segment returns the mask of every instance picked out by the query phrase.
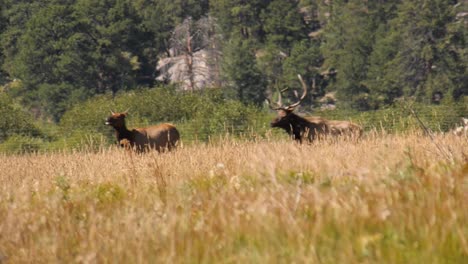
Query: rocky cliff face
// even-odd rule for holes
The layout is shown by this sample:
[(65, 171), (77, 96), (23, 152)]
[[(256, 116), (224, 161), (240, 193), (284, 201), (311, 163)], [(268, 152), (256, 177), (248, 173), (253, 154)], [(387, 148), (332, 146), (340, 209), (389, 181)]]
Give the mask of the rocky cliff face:
[(199, 90), (204, 88), (216, 86), (218, 81), (218, 69), (215, 56), (212, 56), (211, 52), (204, 50), (196, 51), (191, 55), (182, 55), (160, 59), (157, 69), (161, 74), (157, 77), (157, 81), (165, 81), (171, 83), (175, 83), (179, 84), (181, 90)]

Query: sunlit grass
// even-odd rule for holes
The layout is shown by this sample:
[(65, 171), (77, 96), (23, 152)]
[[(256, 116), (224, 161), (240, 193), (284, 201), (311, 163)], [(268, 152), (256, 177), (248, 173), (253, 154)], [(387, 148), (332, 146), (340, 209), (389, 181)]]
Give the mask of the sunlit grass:
[(439, 135), (433, 140), (418, 134), (368, 136), (360, 142), (323, 142), (302, 146), (284, 139), (249, 142), (225, 139), (212, 144), (189, 144), (171, 153), (138, 155), (116, 148), (105, 149), (99, 152), (56, 153), (0, 156), (0, 258), (8, 263), (96, 262), (143, 263), (197, 263), (201, 262), (218, 263), (292, 263), (468, 263), (468, 141), (464, 138)]

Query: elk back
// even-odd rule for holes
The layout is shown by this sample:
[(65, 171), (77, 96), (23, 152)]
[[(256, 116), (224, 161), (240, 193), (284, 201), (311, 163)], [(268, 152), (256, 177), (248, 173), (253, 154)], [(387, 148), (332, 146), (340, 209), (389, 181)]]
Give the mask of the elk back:
[(155, 149), (160, 152), (166, 150), (170, 150), (174, 148), (177, 144), (180, 139), (180, 136), (178, 131), (174, 125), (165, 123), (167, 124), (162, 124), (148, 127), (144, 128), (140, 128), (134, 129), (134, 144), (138, 150), (142, 151), (147, 148), (151, 148)]
[(363, 131), (361, 126), (358, 125), (349, 121), (331, 120), (327, 121), (327, 122), (330, 129), (330, 133), (335, 136), (344, 136), (354, 138), (356, 139), (361, 137)]

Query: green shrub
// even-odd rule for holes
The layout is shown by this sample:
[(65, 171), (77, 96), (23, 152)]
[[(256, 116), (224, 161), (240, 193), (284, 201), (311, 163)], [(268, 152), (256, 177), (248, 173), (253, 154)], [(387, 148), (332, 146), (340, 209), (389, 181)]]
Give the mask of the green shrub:
[(220, 89), (207, 90), (200, 92), (176, 92), (172, 87), (158, 87), (151, 89), (145, 89), (119, 94), (113, 99), (109, 96), (100, 96), (92, 99), (82, 104), (77, 105), (63, 115), (60, 125), (63, 134), (68, 136), (77, 130), (99, 133), (105, 136), (109, 142), (114, 142), (114, 134), (113, 129), (104, 125), (105, 118), (109, 116), (111, 110), (118, 112), (129, 109), (129, 115), (127, 119), (127, 125), (129, 129), (164, 122), (172, 122), (178, 127), (184, 140), (191, 140), (195, 139), (206, 140), (213, 136), (227, 133), (240, 134), (248, 130), (248, 128), (258, 126), (258, 119), (264, 119), (265, 114), (252, 106), (246, 106), (238, 101), (224, 100)]
[(33, 137), (18, 135), (12, 135), (6, 140), (0, 144), (0, 152), (4, 153), (13, 154), (20, 154), (36, 152), (40, 150), (43, 143), (43, 139)]
[(257, 108), (253, 106), (246, 106), (240, 102), (228, 100), (221, 103), (213, 102), (204, 105), (204, 107), (195, 112), (193, 118), (181, 125), (180, 129), (184, 139), (191, 141), (196, 139), (205, 141), (211, 138), (228, 134), (235, 136), (239, 136), (249, 134), (253, 134), (257, 135), (262, 134), (266, 131), (263, 121), (268, 115)]
[(64, 150), (76, 150), (97, 151), (102, 147), (110, 144), (105, 135), (101, 133), (97, 132), (93, 133), (88, 133), (90, 131), (76, 130), (68, 134), (58, 138), (55, 140), (50, 142), (46, 142), (42, 145), (42, 149), (47, 151)]
[(105, 118), (110, 115), (110, 111), (112, 108), (112, 98), (109, 96), (96, 96), (95, 98), (80, 104), (78, 104), (73, 107), (63, 115), (59, 124), (61, 137), (68, 137), (75, 133), (77, 130), (101, 133), (110, 136), (111, 134), (109, 128), (105, 124)]
[(116, 184), (110, 183), (102, 183), (97, 185), (96, 189), (94, 191), (94, 195), (99, 205), (104, 206), (122, 202), (126, 195), (125, 191), (123, 188)]
[(452, 128), (460, 122), (460, 118), (468, 115), (468, 104), (465, 102), (437, 105), (426, 105), (417, 103), (410, 106), (402, 103), (391, 107), (374, 111), (361, 112), (354, 110), (345, 110), (341, 109), (332, 111), (319, 111), (314, 113), (314, 115), (319, 115), (328, 119), (347, 120), (351, 120), (362, 125), (366, 130), (375, 129), (382, 129), (388, 132), (398, 132), (407, 131), (413, 129), (420, 129), (421, 125), (414, 115), (411, 113), (410, 109), (413, 109), (417, 116), (422, 122), (427, 127), (433, 131), (446, 131)]
[(9, 97), (5, 94), (0, 92), (0, 142), (7, 140), (10, 136), (15, 135), (21, 135), (27, 137), (34, 137), (41, 136), (42, 134), (39, 128), (35, 125), (32, 117), (24, 111)]
[(95, 97), (81, 104), (76, 105), (64, 114), (60, 122), (60, 126), (64, 135), (72, 133), (76, 130), (80, 130), (100, 133), (106, 136), (110, 140), (112, 140), (114, 133), (112, 129), (104, 124), (106, 119), (111, 113), (111, 111), (120, 112), (129, 110), (129, 115), (127, 119), (127, 125), (129, 128), (143, 126), (156, 123), (172, 121), (173, 122), (189, 118), (193, 111), (193, 105), (199, 103), (200, 99), (196, 98), (192, 95), (182, 93), (178, 94), (171, 88), (157, 88), (151, 89), (144, 89), (127, 93), (122, 93), (113, 98), (109, 95)]

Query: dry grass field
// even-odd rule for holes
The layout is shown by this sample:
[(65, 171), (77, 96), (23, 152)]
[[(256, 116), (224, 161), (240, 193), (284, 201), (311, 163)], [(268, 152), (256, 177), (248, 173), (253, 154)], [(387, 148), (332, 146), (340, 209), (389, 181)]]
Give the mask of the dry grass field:
[(55, 153), (0, 156), (0, 263), (468, 263), (468, 142), (466, 138), (438, 135), (434, 139), (415, 133), (400, 135), (372, 135), (359, 142), (321, 142), (310, 145), (299, 145), (284, 139), (253, 142), (226, 140), (210, 144), (187, 145), (171, 153), (136, 155), (117, 148), (104, 149), (98, 152)]

